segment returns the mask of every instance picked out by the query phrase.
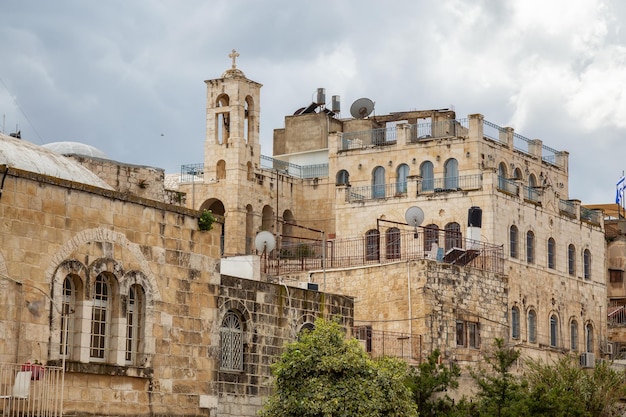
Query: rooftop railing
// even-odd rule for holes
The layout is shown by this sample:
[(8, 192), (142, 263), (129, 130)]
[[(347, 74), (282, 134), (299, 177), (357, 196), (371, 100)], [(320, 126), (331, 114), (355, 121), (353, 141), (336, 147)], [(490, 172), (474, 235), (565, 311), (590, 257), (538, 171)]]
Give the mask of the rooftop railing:
[(299, 165), (262, 155), (260, 158), (262, 168), (275, 170), (299, 178), (305, 178), (328, 177), (328, 164)]
[(262, 258), (264, 272), (274, 276), (292, 272), (299, 272), (329, 268), (342, 268), (394, 262), (402, 260), (427, 259), (498, 273), (503, 272), (503, 247), (464, 238), (457, 232), (448, 232), (437, 229), (419, 227), (414, 231), (397, 231), (393, 233), (381, 233), (375, 232), (362, 237), (328, 240), (325, 247), (322, 240), (300, 240), (293, 238), (281, 241), (280, 247), (272, 251), (269, 255)]
[(594, 210), (581, 206), (580, 209), (580, 216), (581, 220), (584, 220), (590, 223), (592, 223), (598, 225), (601, 223), (602, 219), (602, 212), (598, 210)]
[(397, 138), (396, 128), (394, 125), (393, 127), (369, 130), (362, 131), (346, 132), (342, 133), (339, 148), (339, 150), (361, 149), (376, 146), (387, 146), (396, 144)]
[(576, 217), (576, 207), (574, 203), (570, 201), (561, 199), (560, 201), (559, 199), (559, 210), (561, 213), (566, 215), (570, 217)]
[(459, 120), (449, 120), (433, 122), (412, 124), (410, 126), (410, 142), (414, 143), (433, 138), (437, 138), (463, 135), (468, 131), (469, 123), (468, 119), (461, 119)]

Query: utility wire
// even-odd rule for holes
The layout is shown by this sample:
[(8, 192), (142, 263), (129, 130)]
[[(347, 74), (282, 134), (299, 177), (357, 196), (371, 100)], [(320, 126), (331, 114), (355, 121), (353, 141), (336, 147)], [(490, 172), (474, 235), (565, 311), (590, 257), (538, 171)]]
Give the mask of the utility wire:
[(38, 138), (39, 138), (40, 144), (44, 144), (43, 140), (39, 134), (37, 130), (26, 114), (13, 95), (6, 84), (0, 76), (0, 81), (7, 91), (16, 106), (20, 111), (28, 123), (35, 133)]

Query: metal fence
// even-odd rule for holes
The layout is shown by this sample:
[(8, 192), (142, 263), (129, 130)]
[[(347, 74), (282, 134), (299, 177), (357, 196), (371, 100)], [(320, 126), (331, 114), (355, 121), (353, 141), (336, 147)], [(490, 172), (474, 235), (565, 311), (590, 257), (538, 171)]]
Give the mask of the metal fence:
[(61, 367), (46, 366), (35, 364), (20, 364), (0, 363), (0, 407), (3, 416), (24, 416), (51, 417), (60, 416), (62, 412), (62, 403), (63, 399), (62, 392), (63, 371)]
[(262, 155), (260, 157), (261, 167), (264, 168), (273, 170), (299, 178), (311, 178), (328, 177), (328, 164), (299, 165)]
[(386, 331), (374, 330), (368, 325), (362, 326), (355, 326), (355, 337), (361, 344), (363, 348), (372, 358), (391, 357), (398, 358), (408, 362), (421, 363), (421, 336), (407, 333)]
[(346, 132), (342, 133), (339, 148), (340, 151), (354, 149), (360, 149), (375, 146), (385, 146), (397, 144), (396, 127), (367, 130), (363, 131)]
[(325, 268), (343, 268), (394, 262), (402, 260), (433, 259), (439, 262), (499, 273), (503, 273), (503, 247), (464, 238), (457, 232), (448, 232), (435, 228), (419, 227), (412, 231), (401, 231), (395, 228), (381, 232), (375, 229), (369, 231), (366, 236), (354, 238), (329, 240), (325, 242), (320, 240), (299, 240), (294, 238), (281, 242), (281, 246), (262, 257), (263, 272), (273, 275), (314, 270), (321, 270)]
[(418, 180), (418, 194), (443, 192), (450, 191), (477, 190), (482, 187), (482, 174), (473, 174), (475, 175), (470, 175), (450, 177), (425, 179)]

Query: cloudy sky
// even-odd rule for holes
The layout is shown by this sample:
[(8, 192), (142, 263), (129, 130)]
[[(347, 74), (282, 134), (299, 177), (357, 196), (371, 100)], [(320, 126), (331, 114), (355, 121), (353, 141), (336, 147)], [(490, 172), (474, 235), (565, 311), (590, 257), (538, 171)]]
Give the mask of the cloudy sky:
[(626, 166), (626, 3), (622, 0), (417, 0), (308, 2), (285, 0), (132, 0), (83, 1), (79, 0), (1, 0), (0, 13), (4, 20), (0, 28), (0, 110), (5, 134), (21, 129), (23, 139), (39, 144), (60, 141), (78, 141), (98, 147), (114, 160), (164, 168), (168, 172), (179, 172), (181, 164), (201, 163), (205, 126), (205, 80), (219, 77), (231, 64), (228, 54), (234, 47), (240, 54), (238, 66), (249, 78), (263, 84), (261, 103), (262, 153), (271, 157), (272, 129), (283, 126), (283, 117), (310, 103), (317, 87), (325, 87), (327, 97), (340, 94), (344, 116), (348, 116), (349, 105), (357, 98), (368, 97), (376, 102), (376, 114), (406, 110), (454, 107), (459, 119), (478, 112), (499, 126), (510, 126), (526, 138), (541, 139), (547, 147), (570, 152), (570, 196), (586, 203), (613, 203), (616, 182)]

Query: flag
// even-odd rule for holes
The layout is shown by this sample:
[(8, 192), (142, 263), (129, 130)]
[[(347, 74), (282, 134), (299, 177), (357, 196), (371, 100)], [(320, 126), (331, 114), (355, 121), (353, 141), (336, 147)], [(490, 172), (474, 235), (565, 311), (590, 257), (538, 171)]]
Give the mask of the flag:
[(626, 179), (623, 175), (618, 181), (616, 184), (616, 198), (615, 202), (619, 205), (623, 207), (624, 207), (624, 191), (626, 188)]

